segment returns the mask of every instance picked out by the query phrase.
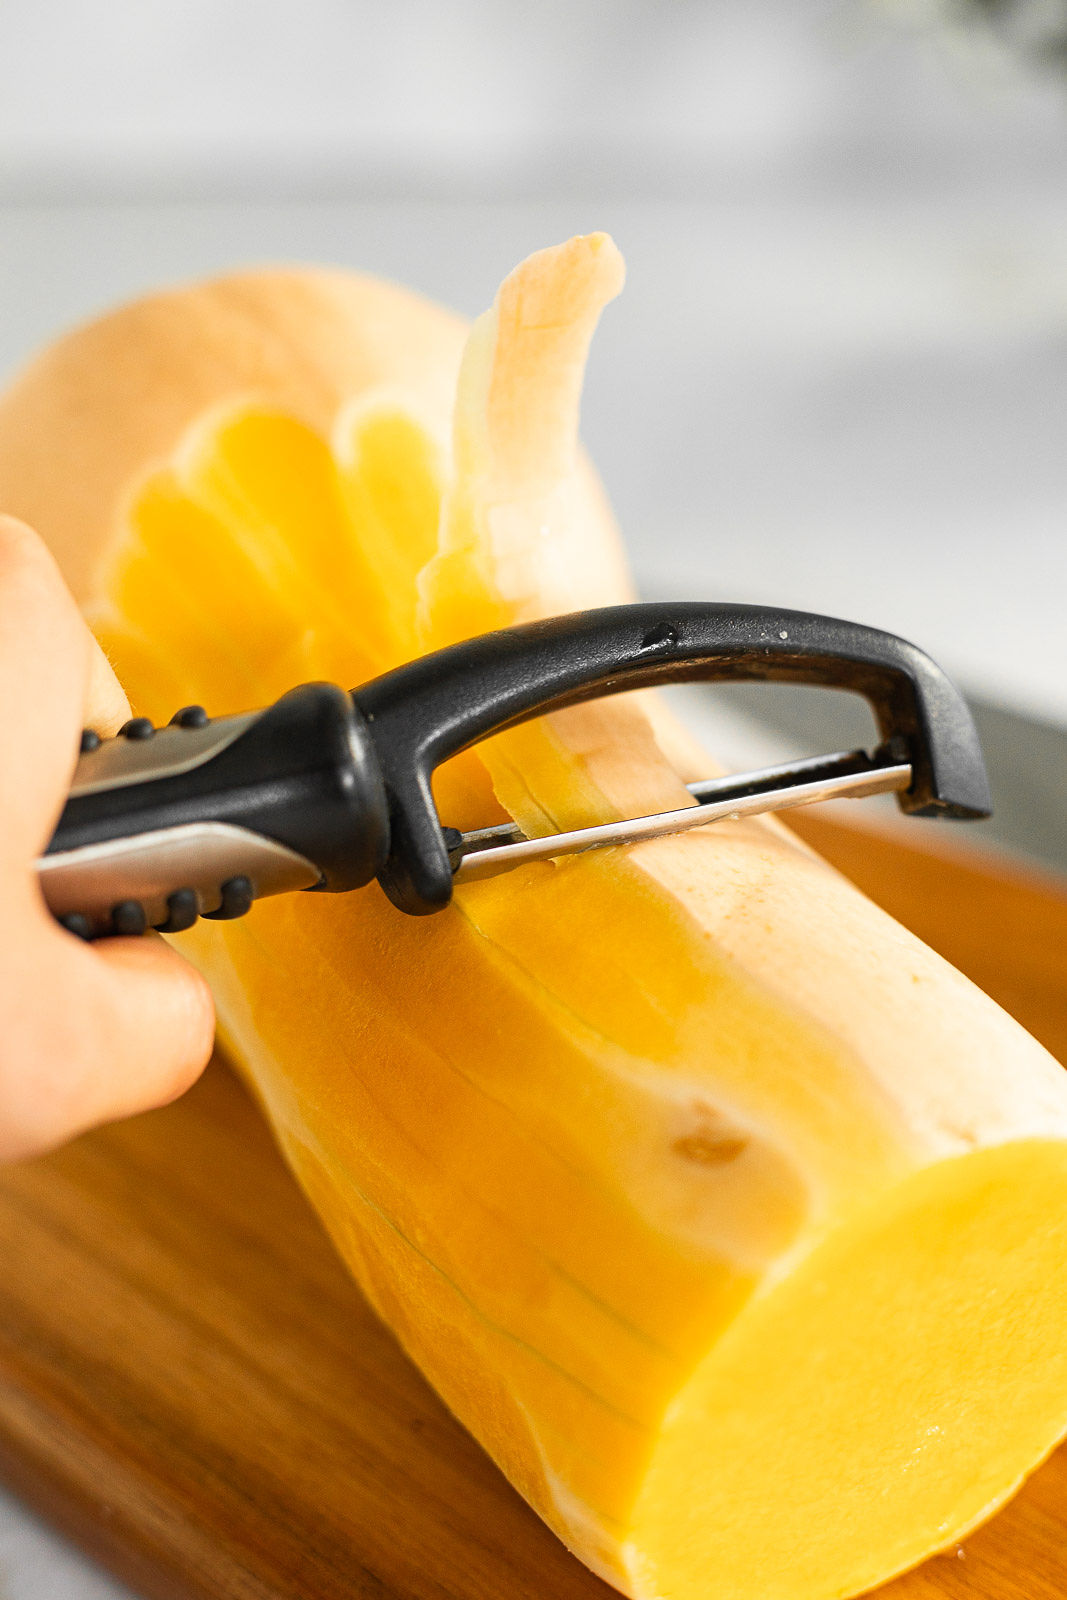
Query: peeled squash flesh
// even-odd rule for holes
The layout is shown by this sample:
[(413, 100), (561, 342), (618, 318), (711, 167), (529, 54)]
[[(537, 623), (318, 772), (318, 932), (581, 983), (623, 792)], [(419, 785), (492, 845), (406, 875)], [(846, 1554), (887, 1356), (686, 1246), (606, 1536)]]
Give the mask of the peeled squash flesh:
[[(1005, 1500), (1067, 1430), (1067, 1081), (1058, 1065), (992, 1002), (775, 825), (749, 821), (524, 869), (458, 889), (452, 909), (432, 919), (405, 919), (378, 892), (270, 899), (237, 924), (202, 926), (177, 941), (213, 982), (225, 1044), (262, 1103), (284, 1152), (364, 1291), (439, 1392), (537, 1511), (587, 1565), (637, 1600), (825, 1600), (859, 1593), (958, 1539)], [(575, 442), (584, 357), (601, 308), (621, 287), (622, 262), (609, 238), (593, 234), (529, 258), (466, 337), (458, 321), (395, 288), (335, 272), (265, 272), (154, 297), (73, 334), (40, 358), (0, 401), (0, 504), (34, 522), (53, 545), (140, 712), (162, 721), (188, 700), (220, 713), (255, 705), (310, 677), (355, 684), (422, 651), (501, 624), (626, 598), (629, 590), (606, 503)], [(436, 788), (443, 821), (463, 828), (514, 816), (529, 833), (687, 804), (686, 780), (712, 770), (650, 694), (576, 708), (501, 735), (442, 770)]]

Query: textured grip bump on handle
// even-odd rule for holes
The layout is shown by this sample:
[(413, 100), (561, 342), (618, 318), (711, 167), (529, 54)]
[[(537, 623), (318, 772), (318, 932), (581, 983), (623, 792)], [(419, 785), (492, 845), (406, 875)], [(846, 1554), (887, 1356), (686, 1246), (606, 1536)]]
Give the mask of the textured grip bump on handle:
[(268, 709), (210, 721), (200, 707), (188, 707), (158, 731), (145, 718), (132, 719), (114, 740), (85, 736), (69, 797), (49, 846), (36, 865), (42, 892), (55, 915), (83, 936), (137, 932), (148, 926), (179, 932), (201, 915), (226, 918), (242, 914), (257, 897), (299, 888), (350, 889), (371, 881), (382, 865), (388, 844), (388, 817), (382, 778), (364, 723), (349, 694), (330, 684), (308, 684), (289, 692)]

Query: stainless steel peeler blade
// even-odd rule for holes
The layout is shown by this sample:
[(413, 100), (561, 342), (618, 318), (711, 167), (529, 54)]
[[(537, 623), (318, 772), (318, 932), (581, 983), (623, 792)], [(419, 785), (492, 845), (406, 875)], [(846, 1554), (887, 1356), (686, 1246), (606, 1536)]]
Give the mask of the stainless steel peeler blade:
[(670, 811), (531, 838), (515, 825), (506, 823), (457, 835), (459, 841), (448, 849), (456, 882), (464, 882), (487, 878), (522, 864), (668, 836), (726, 820), (734, 820), (833, 799), (860, 798), (907, 789), (913, 772), (909, 763), (854, 750), (686, 785), (696, 803)]

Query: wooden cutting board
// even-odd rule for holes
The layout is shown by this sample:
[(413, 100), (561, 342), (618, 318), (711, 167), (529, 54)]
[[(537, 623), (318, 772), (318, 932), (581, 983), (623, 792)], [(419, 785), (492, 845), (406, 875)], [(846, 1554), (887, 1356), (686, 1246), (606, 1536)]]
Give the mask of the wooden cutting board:
[[(93, 1134), (47, 1159), (0, 1173), (0, 1477), (150, 1600), (589, 1600), (613, 1593), (568, 1555), (443, 1407), (361, 1299), (279, 1158), (263, 1123), (235, 1079), (217, 1062), (192, 1094), (163, 1111)], [(981, 983), (1067, 1063), (1067, 891), (987, 861), (932, 854), (926, 840), (855, 830), (810, 813), (796, 824), (806, 837), (894, 913)], [(881, 1590), (884, 1600), (1062, 1600), (1067, 1593), (1067, 1449), (1051, 1459), (1007, 1510), (965, 1544)]]

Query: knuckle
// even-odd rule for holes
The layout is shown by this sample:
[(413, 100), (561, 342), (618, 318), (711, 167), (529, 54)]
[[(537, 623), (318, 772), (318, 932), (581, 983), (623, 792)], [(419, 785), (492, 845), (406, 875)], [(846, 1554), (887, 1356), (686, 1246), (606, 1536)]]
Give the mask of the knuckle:
[(54, 564), (43, 542), (29, 525), (9, 515), (0, 515), (0, 570), (6, 583), (17, 581), (36, 587), (47, 587), (50, 591), (54, 586)]
[(37, 537), (29, 525), (20, 519), (7, 513), (0, 513), (0, 556), (6, 558), (10, 555), (17, 558), (20, 551), (33, 545)]

